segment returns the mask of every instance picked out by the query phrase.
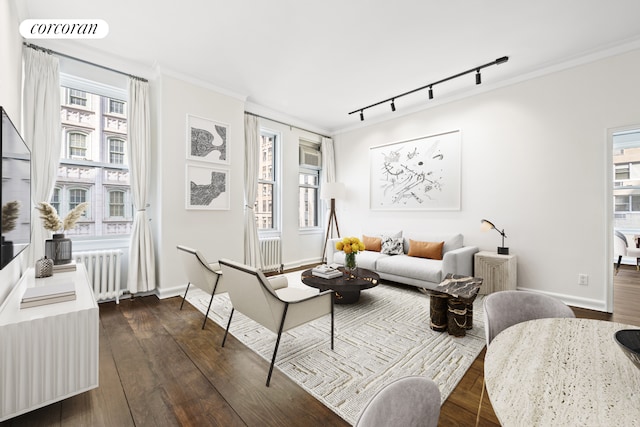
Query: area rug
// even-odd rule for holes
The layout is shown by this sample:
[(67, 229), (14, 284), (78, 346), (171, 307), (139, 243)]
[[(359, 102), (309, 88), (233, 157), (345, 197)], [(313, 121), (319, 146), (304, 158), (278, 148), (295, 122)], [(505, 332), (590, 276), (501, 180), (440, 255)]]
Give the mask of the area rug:
[[(415, 288), (389, 284), (381, 284), (376, 287), (362, 292), (360, 300), (353, 305), (335, 305), (335, 350), (330, 350), (330, 321), (328, 315), (283, 334), (276, 361), (276, 368), (289, 377), (349, 423), (355, 424), (363, 408), (378, 390), (397, 379), (411, 375), (428, 376), (438, 384), (444, 403), (485, 345), (482, 305), (480, 295), (474, 303), (474, 321), (472, 330), (468, 330), (465, 337), (455, 337), (429, 329), (429, 297)], [(275, 334), (236, 311), (230, 327), (231, 334), (270, 363), (276, 338)], [(209, 317), (225, 329), (232, 305), (226, 293), (215, 297)], [(211, 296), (196, 288), (191, 288), (186, 300), (204, 314)], [(306, 286), (300, 283), (300, 272), (287, 273), (290, 286)]]

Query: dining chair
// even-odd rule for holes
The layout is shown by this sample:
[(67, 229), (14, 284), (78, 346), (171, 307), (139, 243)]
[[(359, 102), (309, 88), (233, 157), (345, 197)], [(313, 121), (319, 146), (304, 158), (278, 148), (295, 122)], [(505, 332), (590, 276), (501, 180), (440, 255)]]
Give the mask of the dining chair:
[(333, 291), (325, 291), (319, 293), (317, 289), (289, 287), (285, 276), (280, 275), (270, 280), (259, 269), (223, 258), (219, 262), (232, 304), (232, 308), (222, 343), (223, 348), (228, 334), (233, 315), (236, 310), (256, 322), (277, 334), (277, 337), (265, 386), (269, 386), (282, 333), (286, 331), (326, 315), (330, 313), (331, 331), (331, 349), (334, 349), (334, 308)]
[(545, 318), (574, 318), (575, 314), (571, 308), (558, 299), (545, 294), (527, 291), (508, 290), (490, 294), (484, 298), (483, 304), (484, 308), (485, 334), (487, 345), (503, 330), (515, 324), (530, 320)]
[(636, 246), (629, 247), (627, 238), (624, 234), (619, 231), (615, 230), (614, 233), (614, 256), (617, 256), (617, 261), (615, 269), (615, 274), (617, 274), (622, 260), (622, 257), (625, 256), (636, 258), (636, 270), (640, 270), (640, 248), (634, 247)]
[[(556, 298), (545, 294), (527, 291), (507, 290), (488, 294), (483, 301), (485, 335), (487, 348), (494, 338), (502, 331), (513, 325), (530, 320), (546, 318), (576, 318), (573, 310), (563, 302)], [(476, 419), (476, 426), (478, 425), (485, 387), (483, 377), (483, 386)]]
[(415, 427), (434, 427), (438, 426), (441, 404), (441, 394), (437, 385), (433, 380), (427, 377), (415, 376), (409, 376), (397, 380), (383, 387), (367, 404), (361, 414), (355, 426), (360, 427), (383, 427), (392, 426)]
[(198, 250), (181, 245), (177, 245), (178, 258), (181, 258), (183, 266), (187, 276), (188, 283), (180, 307), (181, 311), (189, 289), (192, 284), (211, 295), (211, 297), (204, 318), (202, 329), (204, 329), (212, 303), (214, 295), (227, 292), (221, 280), (221, 271), (218, 262), (212, 263), (207, 262), (202, 253)]

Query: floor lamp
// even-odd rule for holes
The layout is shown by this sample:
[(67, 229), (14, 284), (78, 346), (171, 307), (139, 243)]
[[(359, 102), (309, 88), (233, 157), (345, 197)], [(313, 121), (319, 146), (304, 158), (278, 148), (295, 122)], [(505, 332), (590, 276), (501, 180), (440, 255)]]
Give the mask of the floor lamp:
[(333, 226), (335, 223), (335, 228), (337, 232), (337, 237), (340, 237), (340, 234), (335, 209), (335, 200), (338, 199), (344, 198), (345, 194), (345, 187), (343, 183), (335, 182), (323, 183), (321, 190), (321, 199), (330, 200), (330, 211), (326, 234), (323, 247), (322, 262), (326, 262), (325, 256), (327, 243), (330, 236), (333, 237)]

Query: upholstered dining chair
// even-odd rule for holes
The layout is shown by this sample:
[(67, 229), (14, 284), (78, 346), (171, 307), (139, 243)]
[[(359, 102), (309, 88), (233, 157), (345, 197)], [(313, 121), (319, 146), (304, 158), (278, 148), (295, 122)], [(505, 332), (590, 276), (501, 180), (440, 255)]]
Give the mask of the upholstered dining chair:
[(485, 297), (483, 303), (484, 309), (485, 331), (487, 346), (503, 330), (515, 324), (530, 320), (545, 318), (574, 318), (575, 315), (571, 308), (558, 299), (544, 294), (526, 291), (507, 290), (490, 294)]
[(397, 380), (383, 387), (369, 402), (365, 407), (356, 423), (356, 427), (383, 427), (392, 426), (415, 427), (437, 427), (440, 413), (441, 401), (441, 394), (436, 383), (429, 378), (418, 376), (409, 376)]
[(330, 313), (331, 331), (331, 349), (334, 349), (334, 316), (333, 291), (319, 292), (315, 289), (309, 289), (289, 287), (285, 276), (277, 276), (269, 281), (259, 269), (222, 258), (219, 262), (227, 286), (232, 308), (222, 343), (224, 347), (233, 315), (236, 310), (275, 333), (277, 337), (265, 386), (269, 386), (280, 341), (283, 332), (324, 316)]
[(200, 251), (182, 245), (178, 245), (177, 250), (179, 258), (181, 258), (183, 266), (187, 276), (188, 283), (180, 307), (181, 311), (190, 287), (192, 284), (211, 295), (207, 310), (205, 314), (202, 329), (204, 329), (212, 303), (214, 295), (226, 292), (225, 288), (221, 281), (221, 271), (218, 263), (208, 263)]
[(627, 238), (624, 234), (616, 230), (614, 233), (614, 255), (617, 256), (617, 261), (615, 269), (615, 274), (617, 274), (622, 260), (622, 257), (625, 256), (636, 258), (636, 269), (639, 270), (640, 268), (640, 248), (636, 248), (635, 245), (629, 247)]

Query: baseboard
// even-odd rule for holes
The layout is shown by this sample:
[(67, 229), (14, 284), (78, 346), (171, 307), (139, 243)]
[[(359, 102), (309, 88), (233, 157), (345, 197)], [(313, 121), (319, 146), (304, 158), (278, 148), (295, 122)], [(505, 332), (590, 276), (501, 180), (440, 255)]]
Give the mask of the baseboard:
[(571, 295), (556, 293), (552, 292), (542, 291), (538, 289), (532, 289), (521, 287), (516, 288), (520, 290), (528, 291), (545, 294), (556, 298), (561, 300), (566, 304), (570, 306), (592, 310), (603, 312), (608, 312), (606, 305), (606, 301), (586, 298), (578, 297)]
[(184, 295), (186, 288), (187, 284), (183, 284), (169, 288), (157, 288), (155, 293), (158, 298), (161, 299)]

